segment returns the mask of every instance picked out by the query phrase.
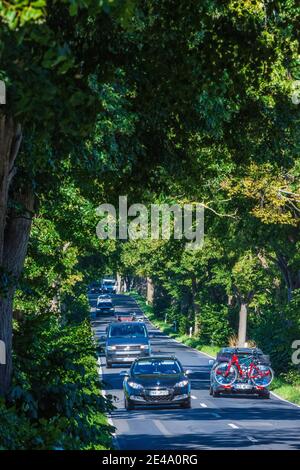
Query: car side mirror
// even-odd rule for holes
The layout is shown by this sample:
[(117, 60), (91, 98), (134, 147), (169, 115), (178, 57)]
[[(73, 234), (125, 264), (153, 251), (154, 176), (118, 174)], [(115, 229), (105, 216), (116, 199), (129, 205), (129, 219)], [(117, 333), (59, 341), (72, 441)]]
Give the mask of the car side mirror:
[(125, 376), (123, 377), (129, 376), (129, 373), (126, 371), (122, 371), (118, 374), (121, 376)]
[(209, 365), (212, 366), (213, 366), (213, 365), (215, 361), (214, 359), (210, 359), (208, 362)]

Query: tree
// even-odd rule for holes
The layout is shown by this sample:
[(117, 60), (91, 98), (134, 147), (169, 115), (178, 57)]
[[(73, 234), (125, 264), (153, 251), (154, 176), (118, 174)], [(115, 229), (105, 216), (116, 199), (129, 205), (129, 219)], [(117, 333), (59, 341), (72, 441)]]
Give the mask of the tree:
[[(117, 31), (121, 28), (109, 13), (115, 14), (119, 21), (125, 21), (131, 2), (98, 2), (91, 0), (83, 3), (79, 1), (39, 2), (0, 2), (1, 48), (1, 65), (0, 76), (7, 84), (7, 105), (1, 107), (0, 126), (0, 255), (1, 276), (0, 321), (0, 339), (6, 342), (7, 364), (0, 367), (0, 393), (7, 393), (11, 379), (12, 365), (12, 309), (16, 283), (22, 270), (28, 243), (32, 218), (37, 209), (38, 195), (50, 188), (56, 176), (74, 164), (83, 172), (91, 167), (83, 150), (88, 137), (93, 133), (101, 106), (99, 95), (93, 84), (104, 79), (110, 74), (112, 56), (118, 65), (119, 44)], [(107, 48), (108, 41), (114, 41), (115, 51), (111, 43)], [(19, 150), (23, 134), (22, 151)]]

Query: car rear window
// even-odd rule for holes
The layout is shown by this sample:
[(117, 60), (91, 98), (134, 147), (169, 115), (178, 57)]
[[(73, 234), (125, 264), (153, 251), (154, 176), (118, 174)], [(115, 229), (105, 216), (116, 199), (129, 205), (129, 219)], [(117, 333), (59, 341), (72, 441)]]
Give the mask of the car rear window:
[(137, 375), (166, 374), (178, 374), (182, 372), (182, 368), (178, 362), (173, 360), (155, 360), (151, 361), (147, 360), (148, 361), (140, 361), (136, 363), (133, 367), (133, 373)]

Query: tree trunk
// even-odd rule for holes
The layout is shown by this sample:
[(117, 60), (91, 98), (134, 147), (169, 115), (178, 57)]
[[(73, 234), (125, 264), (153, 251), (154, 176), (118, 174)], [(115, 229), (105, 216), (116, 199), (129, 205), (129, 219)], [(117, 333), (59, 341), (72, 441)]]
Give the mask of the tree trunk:
[(247, 307), (247, 303), (246, 303), (242, 301), (240, 306), (239, 319), (238, 341), (238, 347), (245, 347), (246, 338), (247, 330), (247, 312), (248, 314)]
[(0, 268), (3, 275), (3, 279), (7, 279), (7, 286), (6, 291), (0, 284), (0, 341), (4, 341), (6, 352), (5, 364), (0, 364), (0, 394), (7, 394), (11, 383), (12, 369), (12, 326), (13, 300), (17, 281), (22, 270), (27, 249), (34, 203), (34, 194), (32, 188), (21, 189), (13, 191), (13, 199), (17, 204), (18, 207), (23, 207), (23, 211), (11, 209), (8, 209), (9, 192), (11, 191), (11, 183), (16, 171), (15, 166), (15, 161), (19, 150), (22, 137), (20, 126), (16, 126), (11, 118), (2, 115), (0, 118)]
[(154, 298), (154, 285), (151, 279), (149, 278), (147, 278), (147, 303), (151, 305), (153, 304)]
[(6, 222), (8, 202), (8, 195), (11, 182), (15, 172), (15, 160), (18, 153), (22, 137), (20, 126), (15, 126), (13, 120), (6, 116), (0, 115), (0, 266), (3, 266), (4, 236)]
[(0, 393), (3, 394), (7, 393), (11, 382), (12, 368), (12, 329), (13, 301), (15, 290), (15, 286), (22, 271), (27, 250), (29, 238), (32, 217), (31, 217), (34, 207), (34, 194), (31, 188), (18, 192), (14, 194), (14, 200), (25, 208), (22, 214), (17, 214), (12, 210), (7, 218), (4, 237), (3, 262), (4, 270), (9, 273), (13, 282), (5, 296), (0, 297), (0, 340), (4, 340), (6, 347), (6, 364), (0, 367)]
[(200, 317), (200, 306), (198, 301), (196, 301), (196, 295), (198, 290), (197, 281), (195, 277), (194, 275), (192, 278), (192, 302), (194, 314), (194, 335), (199, 337), (201, 328), (200, 322), (201, 318)]
[(117, 277), (117, 292), (115, 293), (119, 294), (121, 293), (122, 283), (122, 278), (121, 274), (117, 272), (116, 279)]

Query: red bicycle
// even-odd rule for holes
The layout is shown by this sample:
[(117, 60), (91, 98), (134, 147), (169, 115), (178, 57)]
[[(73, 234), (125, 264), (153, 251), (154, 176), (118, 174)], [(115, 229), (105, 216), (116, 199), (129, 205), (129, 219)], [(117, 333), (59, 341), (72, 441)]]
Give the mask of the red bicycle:
[(263, 364), (262, 363), (256, 350), (252, 354), (242, 358), (239, 358), (237, 348), (228, 362), (221, 362), (214, 370), (215, 380), (221, 385), (226, 386), (230, 386), (239, 379), (245, 379), (252, 383), (257, 387), (268, 387), (271, 383), (274, 377), (274, 373), (270, 366)]

